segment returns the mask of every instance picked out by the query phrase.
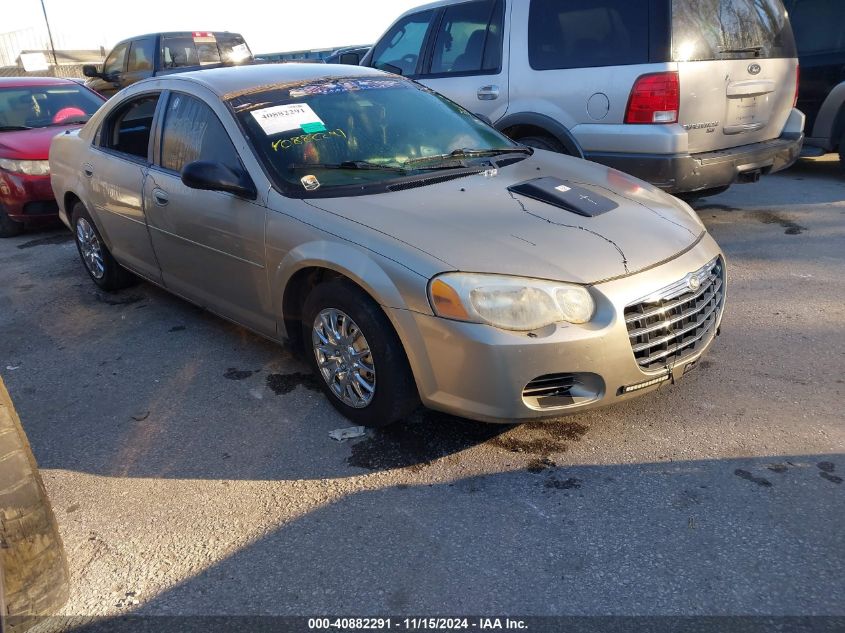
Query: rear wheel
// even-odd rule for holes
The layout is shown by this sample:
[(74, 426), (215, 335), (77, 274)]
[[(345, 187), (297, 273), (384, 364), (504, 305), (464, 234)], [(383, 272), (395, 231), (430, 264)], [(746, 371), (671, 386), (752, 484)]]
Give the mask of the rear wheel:
[(563, 144), (551, 136), (547, 135), (533, 135), (523, 137), (515, 140), (525, 145), (533, 148), (565, 154), (569, 154)]
[(116, 261), (104, 243), (87, 210), (81, 202), (77, 202), (72, 209), (72, 225), (78, 250), (86, 270), (95, 284), (105, 291), (116, 291), (129, 286), (136, 282), (136, 278)]
[(381, 307), (353, 283), (343, 280), (333, 280), (316, 286), (307, 297), (303, 310), (302, 330), (309, 363), (319, 378), (322, 389), (334, 407), (357, 425), (376, 427), (389, 425), (411, 414), (419, 405), (418, 392), (402, 345)]
[(5, 238), (17, 236), (23, 231), (24, 225), (11, 219), (2, 207), (0, 207), (0, 238)]
[(68, 598), (69, 578), (65, 555), (56, 520), (29, 444), (3, 384), (0, 379), (0, 576), (0, 593), (0, 603), (9, 633), (19, 633), (35, 623), (36, 617), (52, 614), (63, 605)]

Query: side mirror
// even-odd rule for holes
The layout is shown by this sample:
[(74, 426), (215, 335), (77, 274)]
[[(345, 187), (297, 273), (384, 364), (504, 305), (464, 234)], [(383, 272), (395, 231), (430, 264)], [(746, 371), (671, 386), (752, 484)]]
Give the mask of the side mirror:
[(84, 64), (82, 70), (83, 75), (90, 78), (96, 78), (101, 76), (101, 73), (98, 71), (96, 66), (92, 64)]
[(474, 113), (474, 116), (486, 124), (491, 127), (495, 126), (494, 125), (492, 121), (487, 115), (480, 113)]
[(340, 64), (349, 65), (360, 65), (361, 57), (358, 53), (351, 52), (340, 55), (339, 62)]
[(227, 167), (219, 163), (208, 161), (195, 161), (184, 166), (181, 173), (181, 179), (184, 185), (193, 189), (228, 192), (238, 196), (253, 200), (257, 199), (257, 192), (255, 186), (246, 174), (237, 174)]

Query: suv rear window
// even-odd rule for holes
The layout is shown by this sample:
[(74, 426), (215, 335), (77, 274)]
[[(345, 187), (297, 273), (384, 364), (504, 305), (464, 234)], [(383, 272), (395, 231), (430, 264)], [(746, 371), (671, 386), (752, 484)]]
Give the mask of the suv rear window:
[(593, 0), (532, 0), (529, 16), (528, 49), (530, 66), (536, 70), (541, 70), (638, 64), (649, 62), (649, 13), (647, 3), (628, 0), (607, 0), (600, 2)]
[(672, 49), (674, 61), (693, 61), (744, 58), (790, 58), (796, 56), (795, 42), (786, 12), (780, 0), (672, 0)]

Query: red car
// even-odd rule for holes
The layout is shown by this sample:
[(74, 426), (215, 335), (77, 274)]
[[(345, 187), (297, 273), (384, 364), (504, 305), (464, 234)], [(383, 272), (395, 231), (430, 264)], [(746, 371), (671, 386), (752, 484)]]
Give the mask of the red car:
[(104, 97), (75, 81), (59, 78), (23, 77), (19, 78), (0, 78), (0, 238), (18, 235), (25, 225), (53, 221), (58, 217), (58, 209), (50, 184), (48, 157), (51, 140), (56, 135), (70, 129), (78, 128), (88, 120), (105, 101)]

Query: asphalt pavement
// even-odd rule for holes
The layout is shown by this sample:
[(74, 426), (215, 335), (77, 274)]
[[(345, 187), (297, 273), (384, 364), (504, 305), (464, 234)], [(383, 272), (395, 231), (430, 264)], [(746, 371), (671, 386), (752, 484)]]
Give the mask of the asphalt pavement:
[(390, 429), (345, 442), (332, 440), (329, 431), (350, 425), (323, 399), (305, 365), (290, 352), (145, 283), (110, 296), (97, 290), (84, 273), (70, 234), (64, 229), (36, 231), (0, 243), (0, 371), (17, 405), (55, 508), (69, 558), (73, 587), (65, 615), (310, 615), (487, 614), (510, 615), (845, 615), (845, 414), (845, 178), (833, 157), (802, 162), (791, 170), (697, 203), (698, 212), (728, 257), (729, 291), (721, 335), (704, 361), (681, 382), (621, 406), (547, 422), (513, 427), (491, 426), (424, 412)]

